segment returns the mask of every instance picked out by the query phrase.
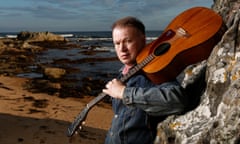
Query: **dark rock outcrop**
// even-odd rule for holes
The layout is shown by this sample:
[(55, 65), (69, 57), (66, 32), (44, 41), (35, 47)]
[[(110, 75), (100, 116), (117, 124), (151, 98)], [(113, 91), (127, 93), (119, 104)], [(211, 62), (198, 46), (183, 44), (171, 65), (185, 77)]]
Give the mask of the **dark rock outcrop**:
[(44, 69), (44, 75), (49, 78), (52, 79), (59, 79), (63, 77), (66, 73), (66, 70), (61, 68), (49, 67), (45, 68)]
[(32, 42), (47, 41), (65, 41), (67, 40), (63, 37), (59, 35), (54, 34), (49, 32), (34, 32), (22, 31), (24, 32), (20, 32), (17, 36), (18, 41), (19, 40), (22, 40)]

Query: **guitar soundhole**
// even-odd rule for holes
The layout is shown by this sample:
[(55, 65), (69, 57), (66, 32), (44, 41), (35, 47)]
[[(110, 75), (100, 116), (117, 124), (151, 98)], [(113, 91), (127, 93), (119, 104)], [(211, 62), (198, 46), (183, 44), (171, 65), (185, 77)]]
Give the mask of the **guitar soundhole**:
[(155, 50), (154, 53), (155, 56), (159, 56), (167, 52), (171, 46), (169, 43), (164, 43), (160, 44)]

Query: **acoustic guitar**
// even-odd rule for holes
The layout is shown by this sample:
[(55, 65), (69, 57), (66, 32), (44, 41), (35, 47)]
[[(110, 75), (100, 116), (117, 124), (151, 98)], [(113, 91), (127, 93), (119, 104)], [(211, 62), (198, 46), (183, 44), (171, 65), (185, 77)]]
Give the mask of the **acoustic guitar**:
[[(213, 48), (221, 38), (224, 32), (224, 25), (221, 16), (220, 16), (212, 10), (204, 7), (193, 7), (183, 12), (176, 17), (166, 28), (163, 33), (155, 40), (146, 46), (140, 53), (137, 57), (137, 65), (130, 70), (127, 74), (123, 76), (119, 79), (121, 82), (125, 82), (127, 80), (137, 72), (142, 69), (147, 76), (153, 83), (160, 84), (164, 82), (169, 81), (173, 79), (187, 66), (198, 62), (208, 58)], [(94, 105), (100, 102), (106, 95), (105, 93), (100, 93), (99, 95), (89, 102), (79, 115), (75, 119), (67, 129), (67, 136), (72, 136), (82, 125), (86, 118), (88, 113)]]

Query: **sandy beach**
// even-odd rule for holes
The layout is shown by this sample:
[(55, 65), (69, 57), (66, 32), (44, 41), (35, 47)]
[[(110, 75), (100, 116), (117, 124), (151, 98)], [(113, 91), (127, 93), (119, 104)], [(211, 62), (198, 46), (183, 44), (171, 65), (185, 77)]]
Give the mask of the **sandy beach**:
[(86, 123), (82, 131), (71, 138), (66, 136), (66, 132), (67, 128), (77, 115), (93, 97), (86, 96), (80, 100), (79, 98), (60, 98), (54, 95), (50, 95), (43, 93), (33, 93), (26, 90), (24, 84), (28, 82), (27, 78), (12, 77), (6, 76), (0, 76), (0, 125), (1, 129), (0, 134), (0, 143), (5, 144), (99, 144), (103, 143), (107, 131), (111, 123), (112, 113), (111, 106), (101, 102), (91, 110), (87, 118)]
[[(25, 40), (13, 38), (0, 38), (0, 59), (1, 63), (0, 76), (0, 125), (1, 129), (0, 134), (0, 144), (103, 144), (107, 131), (110, 126), (113, 113), (110, 104), (103, 101), (99, 103), (89, 111), (86, 122), (82, 130), (70, 138), (67, 135), (68, 128), (75, 118), (98, 93), (93, 90), (101, 91), (102, 81), (95, 78), (101, 71), (92, 76), (88, 75), (96, 67), (95, 62), (100, 61), (95, 56), (93, 60), (87, 55), (75, 51), (76, 49), (85, 50), (79, 43), (73, 44), (54, 34), (42, 32), (38, 33), (30, 33), (26, 32), (29, 37)], [(83, 65), (89, 61), (95, 67), (91, 69), (88, 64), (83, 69), (88, 69), (88, 72), (83, 72), (80, 68), (64, 67), (65, 65), (71, 66), (77, 63)], [(45, 52), (53, 48), (58, 48), (54, 54), (50, 55), (44, 54), (44, 59), (39, 60), (37, 59), (41, 52)], [(65, 55), (57, 58), (55, 54), (60, 55), (59, 52)], [(82, 63), (81, 55), (87, 57)], [(72, 50), (74, 53), (69, 54), (69, 57), (65, 56)], [(76, 63), (70, 59), (75, 56)], [(40, 77), (30, 76), (37, 73)], [(48, 68), (56, 71), (47, 72)], [(83, 78), (76, 80), (80, 74)], [(48, 37), (48, 42), (42, 39)], [(54, 77), (60, 73), (61, 77)], [(55, 41), (55, 37), (61, 39)], [(69, 78), (66, 74), (71, 75)], [(80, 87), (79, 83), (83, 84)], [(104, 78), (108, 77), (103, 75)], [(23, 33), (23, 39), (25, 38)], [(60, 72), (66, 72), (63, 74)]]

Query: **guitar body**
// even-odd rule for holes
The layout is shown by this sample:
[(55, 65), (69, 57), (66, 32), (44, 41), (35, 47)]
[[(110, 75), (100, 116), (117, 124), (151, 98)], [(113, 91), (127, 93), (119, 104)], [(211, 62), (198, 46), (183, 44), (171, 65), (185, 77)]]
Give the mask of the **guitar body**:
[(221, 16), (220, 16), (212, 10), (207, 8), (201, 7), (194, 7), (183, 12), (179, 15), (169, 24), (160, 37), (151, 43), (146, 46), (140, 53), (137, 58), (137, 63), (139, 63), (145, 59), (150, 53), (155, 53), (156, 49), (164, 49), (161, 54), (157, 54), (153, 60), (143, 68), (143, 70), (151, 81), (157, 84), (175, 79), (178, 74), (187, 66), (201, 61), (208, 58), (213, 48), (221, 38), (222, 35), (225, 30), (223, 22)]

